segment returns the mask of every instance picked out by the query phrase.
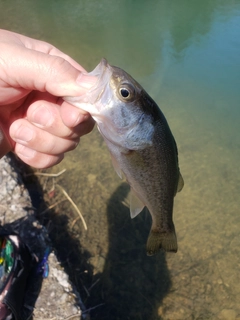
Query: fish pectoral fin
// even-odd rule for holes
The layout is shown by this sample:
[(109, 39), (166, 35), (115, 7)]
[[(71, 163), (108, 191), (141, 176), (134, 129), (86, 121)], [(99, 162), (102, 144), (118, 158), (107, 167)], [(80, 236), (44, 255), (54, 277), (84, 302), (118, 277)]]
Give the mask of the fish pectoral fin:
[(147, 242), (147, 255), (151, 256), (155, 254), (161, 249), (165, 251), (166, 252), (177, 252), (178, 247), (177, 242), (177, 240), (174, 228), (173, 229), (168, 231), (169, 232), (160, 232), (152, 230), (150, 232)]
[(179, 192), (183, 189), (184, 183), (183, 177), (182, 176), (179, 170), (179, 176), (178, 183), (177, 192)]
[(116, 159), (111, 155), (112, 163), (114, 169), (116, 173), (117, 173), (121, 180), (123, 177), (123, 173)]
[(130, 215), (132, 219), (136, 217), (143, 209), (145, 205), (144, 204), (139, 198), (133, 190), (131, 187), (130, 196)]
[(125, 145), (126, 149), (133, 150), (142, 150), (150, 146), (152, 146), (153, 142), (154, 127), (152, 123), (151, 124), (150, 116), (146, 114), (143, 114), (139, 120), (137, 125), (135, 125), (132, 129), (127, 131), (127, 133), (125, 137), (125, 142), (124, 147)]

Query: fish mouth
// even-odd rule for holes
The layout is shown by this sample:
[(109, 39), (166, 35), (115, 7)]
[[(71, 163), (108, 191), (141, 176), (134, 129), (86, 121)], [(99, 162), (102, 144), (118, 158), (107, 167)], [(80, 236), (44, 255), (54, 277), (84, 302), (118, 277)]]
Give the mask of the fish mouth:
[(98, 101), (100, 100), (107, 85), (108, 84), (112, 74), (111, 66), (110, 66), (105, 58), (102, 58), (102, 59), (95, 69), (88, 74), (88, 75), (96, 77), (97, 79), (96, 83), (93, 85), (87, 93), (88, 97), (88, 101), (86, 101), (87, 103), (94, 104)]
[(67, 96), (62, 99), (90, 113), (93, 118), (98, 116), (100, 114), (101, 106), (101, 98), (104, 93), (106, 88), (109, 84), (112, 73), (111, 67), (105, 58), (103, 58), (93, 71), (87, 74), (96, 78), (95, 84), (90, 88), (87, 91), (84, 95), (74, 97), (70, 96)]

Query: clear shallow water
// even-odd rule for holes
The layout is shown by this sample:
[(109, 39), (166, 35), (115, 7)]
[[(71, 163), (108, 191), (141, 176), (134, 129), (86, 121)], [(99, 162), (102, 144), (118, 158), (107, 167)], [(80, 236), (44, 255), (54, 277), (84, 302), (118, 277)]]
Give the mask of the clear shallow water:
[[(239, 103), (240, 65), (240, 1), (199, 1), (191, 4), (187, 1), (120, 1), (18, 1), (9, 0), (0, 4), (1, 27), (51, 42), (74, 58), (89, 70), (93, 69), (104, 55), (111, 63), (123, 68), (139, 81), (159, 105), (166, 116), (178, 144), (181, 171), (185, 181), (184, 190), (175, 198), (174, 219), (180, 248), (177, 254), (163, 254), (150, 258), (145, 256), (145, 244), (150, 225), (148, 214), (144, 212), (134, 220), (130, 220), (128, 210), (123, 202), (129, 190), (113, 171), (105, 145), (96, 130), (84, 138), (79, 148), (67, 156), (63, 163), (51, 170), (55, 173), (66, 167), (67, 172), (58, 179), (58, 183), (66, 189), (83, 213), (88, 226), (88, 232), (84, 231), (80, 221), (71, 226), (77, 215), (68, 202), (55, 209), (59, 216), (66, 214), (69, 218), (69, 223), (60, 219), (77, 245), (69, 254), (67, 266), (73, 281), (80, 290), (88, 309), (103, 304), (90, 312), (94, 319), (240, 319), (240, 222), (239, 207), (240, 175), (239, 171), (240, 143), (239, 127), (240, 113)], [(53, 235), (60, 256), (64, 250), (57, 237)], [(69, 250), (67, 239), (64, 244)]]

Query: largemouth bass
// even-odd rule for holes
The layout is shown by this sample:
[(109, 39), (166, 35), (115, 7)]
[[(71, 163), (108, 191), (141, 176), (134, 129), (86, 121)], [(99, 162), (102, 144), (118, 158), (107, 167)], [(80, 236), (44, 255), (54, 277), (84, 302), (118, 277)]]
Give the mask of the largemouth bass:
[(128, 74), (120, 68), (110, 65), (103, 58), (100, 63), (89, 75), (97, 77), (97, 83), (82, 97), (64, 97), (66, 101), (89, 112), (97, 123), (98, 128), (106, 143), (110, 152), (114, 168), (120, 177), (124, 175), (131, 188), (130, 211), (132, 219), (138, 215), (146, 205), (152, 217), (152, 225), (147, 242), (147, 255), (153, 255), (160, 249), (167, 251), (177, 252), (178, 247), (174, 224), (172, 219), (174, 198), (175, 194), (182, 189), (184, 183), (179, 168), (177, 146), (166, 119), (158, 106), (139, 84)]

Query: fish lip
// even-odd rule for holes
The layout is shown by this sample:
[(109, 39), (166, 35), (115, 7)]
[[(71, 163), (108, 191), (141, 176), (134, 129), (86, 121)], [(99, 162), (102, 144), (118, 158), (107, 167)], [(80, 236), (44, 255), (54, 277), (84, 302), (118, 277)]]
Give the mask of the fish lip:
[[(97, 78), (96, 82), (95, 83), (92, 87), (87, 90), (85, 94), (80, 96), (74, 97), (64, 97), (64, 100), (83, 109), (84, 110), (88, 111), (89, 105), (93, 106), (99, 102), (105, 90), (111, 76), (112, 71), (110, 66), (105, 58), (103, 58), (100, 62), (96, 67), (96, 68), (89, 73), (87, 74), (89, 75)], [(93, 117), (99, 115), (99, 111), (96, 107), (90, 112)]]
[(101, 97), (108, 83), (111, 76), (112, 71), (110, 66), (105, 58), (102, 58), (100, 62), (94, 70), (88, 74), (97, 77), (97, 81), (96, 82), (90, 89), (86, 94), (87, 97), (88, 95), (88, 103), (94, 104), (101, 99)]

